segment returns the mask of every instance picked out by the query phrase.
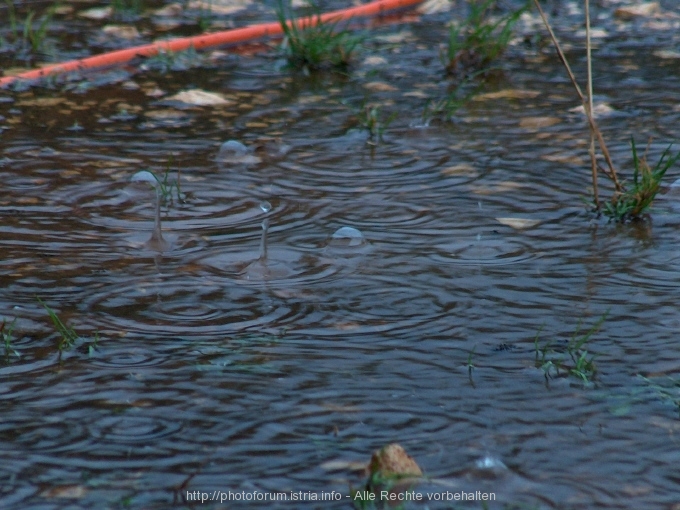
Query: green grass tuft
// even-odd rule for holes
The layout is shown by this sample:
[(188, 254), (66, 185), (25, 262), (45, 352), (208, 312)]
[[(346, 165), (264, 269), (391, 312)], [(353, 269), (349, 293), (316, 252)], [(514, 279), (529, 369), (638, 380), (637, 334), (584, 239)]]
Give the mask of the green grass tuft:
[(580, 321), (575, 332), (562, 353), (552, 348), (552, 340), (539, 347), (539, 339), (542, 328), (537, 334), (534, 340), (535, 358), (535, 366), (543, 371), (547, 381), (551, 378), (566, 375), (578, 378), (585, 384), (589, 384), (593, 382), (598, 371), (595, 361), (595, 355), (590, 354), (586, 347), (588, 343), (606, 319), (608, 313), (605, 313), (587, 332), (581, 334), (581, 323)]
[(20, 357), (19, 352), (14, 349), (11, 345), (13, 338), (13, 332), (15, 327), (16, 321), (16, 317), (8, 326), (6, 321), (4, 318), (0, 327), (0, 338), (4, 344), (6, 361), (9, 363), (10, 355), (14, 355)]
[(353, 35), (346, 30), (338, 29), (338, 21), (331, 21), (323, 22), (318, 8), (312, 4), (314, 22), (302, 23), (292, 15), (290, 5), (284, 6), (284, 1), (280, 0), (277, 9), (277, 17), (284, 34), (284, 40), (281, 47), (289, 63), (293, 68), (302, 70), (306, 72), (324, 69), (334, 70), (347, 68), (356, 49), (361, 41), (360, 37)]
[(23, 20), (19, 18), (13, 0), (5, 0), (5, 4), (7, 8), (7, 24), (3, 27), (8, 37), (6, 38), (0, 37), (0, 48), (8, 48), (18, 55), (24, 53), (31, 52), (35, 54), (46, 50), (46, 41), (49, 23), (51, 22), (60, 3), (55, 3), (48, 8), (40, 18), (36, 18), (36, 11), (30, 9)]
[(631, 139), (634, 169), (632, 182), (629, 188), (624, 187), (623, 191), (614, 195), (610, 201), (604, 204), (603, 211), (605, 215), (619, 222), (623, 222), (638, 219), (647, 212), (659, 191), (661, 186), (661, 182), (666, 173), (680, 158), (680, 152), (674, 155), (670, 153), (671, 145), (664, 151), (659, 161), (652, 167), (647, 163), (646, 156), (638, 157), (635, 141)]
[(446, 52), (441, 55), (448, 74), (457, 74), (462, 71), (484, 68), (503, 54), (507, 48), (513, 32), (514, 27), (522, 14), (527, 8), (529, 4), (505, 16), (495, 20), (491, 19), (490, 14), (496, 4), (496, 0), (469, 0), (470, 11), (467, 18), (460, 24), (454, 22), (450, 28)]
[(44, 307), (57, 331), (61, 337), (58, 343), (58, 350), (61, 352), (70, 349), (80, 337), (73, 328), (63, 323), (54, 311), (45, 303), (39, 298), (37, 298), (38, 302)]

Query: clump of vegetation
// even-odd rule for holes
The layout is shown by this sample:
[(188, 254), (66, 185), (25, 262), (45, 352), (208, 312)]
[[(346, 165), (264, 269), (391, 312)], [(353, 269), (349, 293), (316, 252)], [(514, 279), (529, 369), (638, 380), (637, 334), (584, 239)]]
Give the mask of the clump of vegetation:
[(159, 197), (166, 201), (172, 200), (173, 196), (173, 190), (174, 188), (176, 199), (181, 202), (186, 196), (182, 193), (180, 181), (180, 167), (177, 168), (177, 178), (171, 181), (169, 175), (173, 160), (172, 155), (167, 163), (165, 171), (162, 178), (158, 177), (154, 172), (150, 172), (158, 183)]
[(396, 112), (386, 116), (382, 114), (380, 106), (376, 105), (364, 104), (358, 112), (357, 117), (359, 123), (363, 129), (367, 131), (370, 137), (368, 143), (371, 145), (376, 145), (383, 140), (383, 135), (388, 126), (396, 117)]
[(8, 325), (4, 318), (0, 327), (0, 338), (4, 344), (6, 361), (9, 362), (10, 355), (15, 355), (16, 357), (20, 357), (19, 352), (14, 349), (11, 344), (13, 339), (13, 333), (15, 326), (16, 322), (16, 318)]
[(125, 21), (134, 20), (135, 18), (139, 17), (145, 8), (143, 0), (112, 0), (111, 5), (114, 19)]
[[(538, 0), (533, 0), (549, 33), (558, 54), (581, 102), (587, 118), (590, 134), (590, 152), (593, 195), (593, 208), (597, 213), (602, 212), (611, 219), (622, 223), (643, 218), (648, 211), (660, 188), (662, 178), (666, 173), (680, 158), (680, 153), (671, 156), (669, 146), (655, 165), (650, 167), (645, 156), (639, 158), (634, 141), (632, 142), (633, 164), (633, 179), (630, 187), (620, 180), (601, 132), (594, 118), (593, 111), (592, 59), (591, 57), (589, 0), (584, 0), (586, 29), (587, 83), (587, 97), (582, 91), (573, 73), (566, 57)], [(599, 196), (598, 174), (604, 174), (612, 183), (615, 189), (611, 198), (602, 205)], [(599, 166), (595, 152), (595, 140), (599, 146), (607, 168)]]
[[(485, 73), (487, 70), (481, 70), (470, 75), (445, 97), (440, 99), (428, 99), (424, 107), (422, 117), (423, 122), (426, 123), (433, 119), (449, 122), (460, 108), (469, 102), (469, 100), (477, 94), (481, 85), (474, 83), (475, 78)], [(471, 83), (475, 86), (470, 87)]]
[(595, 363), (595, 356), (589, 353), (587, 344), (599, 329), (606, 318), (606, 313), (585, 333), (580, 335), (582, 323), (580, 321), (575, 332), (563, 350), (559, 351), (553, 348), (553, 344), (551, 340), (539, 346), (540, 330), (534, 339), (535, 356), (535, 365), (543, 371), (547, 380), (553, 377), (570, 376), (578, 378), (585, 384), (589, 384), (593, 382), (597, 373), (597, 367)]
[(673, 156), (670, 152), (671, 145), (664, 151), (660, 159), (653, 168), (647, 161), (646, 154), (639, 158), (634, 140), (631, 140), (634, 167), (632, 183), (629, 188), (624, 187), (620, 192), (615, 193), (611, 200), (604, 204), (603, 211), (605, 215), (617, 221), (622, 222), (633, 219), (639, 218), (648, 210), (660, 189), (662, 180), (665, 174), (680, 158), (680, 151)]
[(145, 71), (153, 71), (165, 74), (171, 71), (185, 71), (193, 68), (202, 67), (207, 65), (207, 60), (205, 56), (197, 51), (192, 45), (189, 48), (183, 51), (174, 52), (170, 50), (164, 49), (160, 51), (155, 55), (147, 59), (139, 68)]
[(461, 24), (453, 23), (450, 28), (446, 51), (442, 53), (442, 59), (448, 74), (454, 74), (471, 69), (485, 68), (504, 53), (512, 36), (514, 27), (527, 5), (503, 17), (493, 19), (490, 14), (496, 5), (496, 0), (469, 0), (469, 15)]
[(281, 47), (289, 63), (293, 68), (300, 69), (306, 72), (322, 69), (344, 69), (349, 65), (352, 56), (362, 38), (351, 34), (348, 30), (338, 29), (338, 21), (324, 21), (318, 8), (311, 6), (314, 12), (310, 19), (304, 20), (296, 19), (292, 14), (290, 5), (284, 6), (283, 0), (280, 0), (277, 10), (277, 16), (284, 34), (284, 39)]
[(653, 379), (638, 375), (639, 378), (645, 382), (648, 386), (662, 402), (670, 403), (678, 413), (678, 417), (680, 418), (680, 380), (672, 377), (663, 378), (655, 378)]
[(8, 50), (18, 55), (23, 55), (27, 53), (38, 53), (46, 50), (46, 41), (49, 23), (51, 22), (59, 5), (60, 4), (56, 3), (49, 7), (41, 17), (36, 19), (36, 11), (32, 10), (28, 10), (25, 18), (21, 19), (17, 13), (15, 6), (12, 0), (5, 0), (7, 15), (7, 26), (8, 30), (4, 30), (4, 34), (0, 33), (0, 49), (4, 50)]
[(70, 326), (64, 323), (50, 307), (39, 298), (36, 298), (47, 312), (55, 328), (60, 336), (57, 346), (60, 359), (63, 352), (72, 349), (79, 342), (87, 343), (89, 356), (93, 355), (98, 347), (99, 339), (99, 335), (96, 331), (93, 339), (89, 340), (82, 337)]
[(45, 303), (39, 298), (37, 298), (39, 302), (47, 312), (55, 328), (60, 335), (60, 339), (57, 346), (60, 353), (73, 347), (75, 343), (80, 337), (73, 328), (63, 323), (54, 311)]

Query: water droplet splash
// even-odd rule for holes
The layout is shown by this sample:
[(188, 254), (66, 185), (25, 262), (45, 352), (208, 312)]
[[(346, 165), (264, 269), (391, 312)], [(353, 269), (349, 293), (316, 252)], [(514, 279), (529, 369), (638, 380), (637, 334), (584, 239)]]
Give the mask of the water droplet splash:
[[(265, 263), (267, 259), (267, 240), (266, 238), (269, 226), (269, 219), (265, 218), (262, 223), (262, 236), (261, 240), (260, 249), (259, 262)], [(266, 214), (270, 212), (272, 208), (271, 203), (265, 200), (260, 203), (260, 209)]]
[(162, 230), (160, 212), (161, 191), (159, 182), (155, 175), (149, 171), (143, 170), (134, 174), (131, 179), (132, 182), (145, 182), (153, 186), (156, 191), (155, 204), (155, 211), (154, 226), (151, 237), (149, 239), (145, 244), (146, 247), (152, 250), (162, 252), (170, 249), (170, 243), (165, 240), (162, 235)]
[(265, 200), (260, 203), (260, 208), (264, 213), (268, 213), (270, 212), (272, 208), (271, 203)]

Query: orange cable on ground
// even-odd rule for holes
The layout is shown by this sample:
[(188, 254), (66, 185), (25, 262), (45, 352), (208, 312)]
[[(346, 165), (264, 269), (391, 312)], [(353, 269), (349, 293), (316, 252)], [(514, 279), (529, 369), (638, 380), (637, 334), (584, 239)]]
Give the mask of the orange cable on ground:
[[(280, 35), (283, 31), (279, 22), (272, 22), (253, 25), (247, 27), (191, 37), (173, 39), (111, 52), (85, 58), (47, 66), (15, 75), (0, 78), (0, 87), (9, 85), (19, 80), (35, 80), (57, 74), (117, 65), (127, 62), (137, 57), (153, 57), (162, 51), (175, 52), (187, 50), (191, 48), (198, 49), (239, 43), (274, 35)], [(378, 0), (365, 5), (336, 11), (324, 14), (319, 17), (313, 16), (298, 19), (297, 22), (302, 26), (321, 22), (346, 20), (355, 17), (363, 17), (379, 15), (388, 11), (410, 7), (423, 2), (425, 0)]]

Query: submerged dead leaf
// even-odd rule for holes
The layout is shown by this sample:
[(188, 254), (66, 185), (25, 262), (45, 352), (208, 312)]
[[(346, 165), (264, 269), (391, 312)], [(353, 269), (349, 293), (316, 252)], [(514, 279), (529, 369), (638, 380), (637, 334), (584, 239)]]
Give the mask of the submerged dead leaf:
[(551, 162), (566, 164), (582, 165), (586, 163), (583, 158), (576, 155), (572, 155), (564, 153), (556, 153), (558, 154), (541, 155), (540, 159)]
[(188, 104), (198, 106), (211, 106), (232, 104), (233, 102), (226, 99), (222, 94), (209, 92), (199, 89), (194, 89), (180, 92), (166, 99), (170, 100), (179, 101)]
[(637, 5), (627, 6), (617, 8), (614, 12), (614, 16), (624, 20), (630, 20), (639, 17), (650, 16), (660, 14), (661, 11), (659, 2), (648, 2)]
[(552, 126), (557, 124), (561, 122), (561, 118), (545, 116), (546, 117), (541, 116), (539, 117), (526, 117), (521, 119), (519, 123), (519, 127), (526, 129), (538, 129)]
[(515, 229), (520, 230), (532, 227), (536, 225), (541, 222), (539, 220), (535, 220), (523, 218), (499, 217), (494, 219), (504, 225), (509, 226)]
[(232, 14), (246, 9), (252, 2), (252, 0), (196, 0), (189, 3), (189, 8), (202, 10), (209, 13), (222, 14), (220, 15)]
[(503, 181), (498, 183), (490, 185), (473, 185), (472, 190), (473, 194), (483, 195), (487, 195), (499, 193), (503, 193), (520, 189), (523, 187), (523, 184), (513, 181)]
[(140, 34), (136, 27), (129, 25), (107, 25), (102, 28), (102, 30), (105, 34), (122, 39), (135, 39), (140, 37)]
[(145, 112), (145, 116), (152, 119), (157, 120), (173, 120), (182, 119), (186, 117), (185, 113), (179, 111), (166, 109), (167, 110), (153, 110)]
[(365, 462), (352, 461), (346, 460), (337, 459), (337, 460), (328, 461), (321, 464), (320, 467), (325, 471), (338, 471), (342, 470), (355, 471), (364, 471), (367, 467)]
[(489, 93), (480, 94), (473, 97), (473, 100), (478, 101), (483, 101), (501, 99), (529, 99), (534, 98), (540, 95), (539, 91), (520, 89), (507, 89)]
[(680, 51), (670, 50), (657, 50), (653, 52), (653, 55), (663, 59), (679, 59), (680, 57)]
[[(593, 115), (596, 117), (611, 115), (617, 111), (609, 105), (605, 103), (598, 103), (593, 106)], [(569, 111), (573, 113), (579, 113), (585, 116), (585, 109), (583, 105), (578, 106), (570, 109)]]
[(401, 32), (391, 34), (375, 36), (375, 39), (381, 42), (392, 44), (398, 44), (406, 42), (406, 41), (414, 38), (412, 32), (406, 30)]
[(383, 65), (387, 64), (387, 60), (383, 57), (377, 56), (370, 56), (366, 58), (363, 60), (362, 65), (370, 66), (374, 66)]
[(398, 90), (390, 84), (383, 82), (375, 82), (371, 82), (364, 84), (364, 87), (369, 90), (374, 92), (389, 91), (393, 91)]
[(78, 13), (78, 16), (88, 19), (95, 20), (102, 20), (111, 17), (113, 11), (112, 7), (95, 7)]
[(443, 168), (440, 172), (445, 175), (454, 175), (467, 174), (476, 175), (476, 172), (473, 166), (467, 163), (460, 163), (455, 165), (454, 165)]
[[(592, 28), (590, 32), (591, 39), (599, 39), (607, 37), (609, 33), (606, 29), (600, 28)], [(575, 37), (580, 38), (586, 38), (586, 33), (585, 29), (575, 31)]]
[(423, 91), (419, 90), (415, 90), (413, 91), (407, 92), (403, 94), (406, 97), (414, 97), (421, 98), (425, 99), (430, 97), (430, 95)]
[(41, 98), (22, 99), (15, 104), (18, 106), (29, 106), (46, 107), (60, 105), (67, 105), (68, 101), (62, 97), (39, 97)]
[(425, 2), (417, 7), (417, 11), (423, 14), (432, 14), (440, 12), (448, 12), (451, 8), (451, 4), (450, 0), (426, 0)]
[(60, 486), (54, 487), (45, 491), (41, 493), (41, 496), (47, 498), (70, 499), (79, 499), (85, 496), (87, 491), (84, 486), (78, 485), (67, 485), (65, 486)]
[(321, 404), (322, 408), (336, 412), (353, 413), (359, 412), (362, 410), (356, 406), (347, 405), (343, 405), (328, 403)]
[(178, 3), (172, 3), (154, 11), (154, 14), (158, 16), (172, 16), (172, 17), (181, 15), (183, 11), (182, 5)]

